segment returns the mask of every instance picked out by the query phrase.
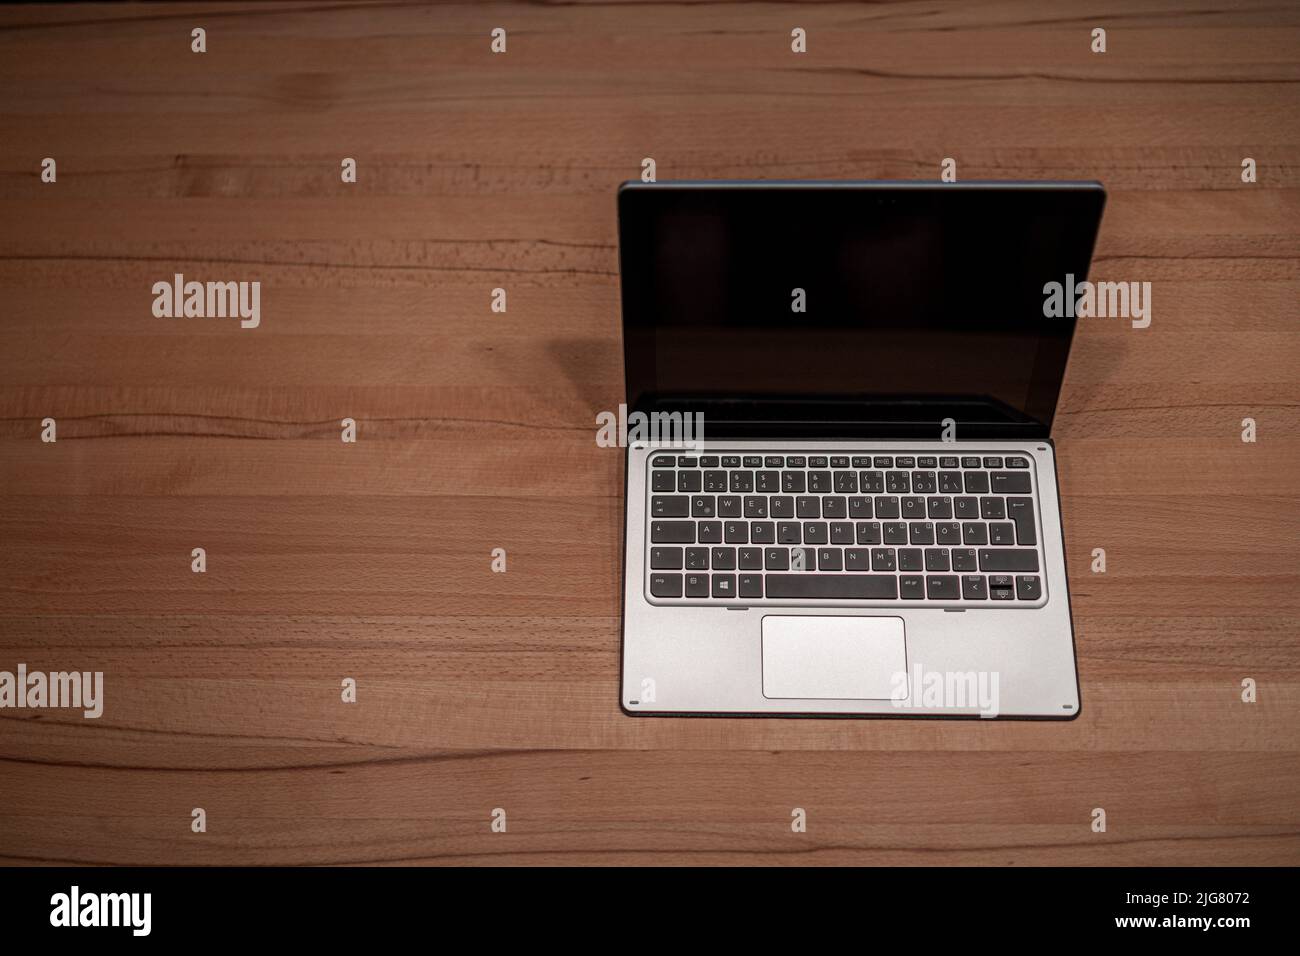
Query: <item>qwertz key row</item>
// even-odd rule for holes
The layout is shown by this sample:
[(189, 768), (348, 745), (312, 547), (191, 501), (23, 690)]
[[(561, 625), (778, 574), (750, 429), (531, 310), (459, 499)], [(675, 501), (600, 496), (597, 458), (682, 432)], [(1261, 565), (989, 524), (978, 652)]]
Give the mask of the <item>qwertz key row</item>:
[(647, 573), (648, 590), (653, 599), (739, 603), (767, 600), (954, 602), (990, 606), (988, 602), (1039, 602), (1044, 594), (1030, 459), (1020, 456), (847, 455), (655, 455), (650, 460)]

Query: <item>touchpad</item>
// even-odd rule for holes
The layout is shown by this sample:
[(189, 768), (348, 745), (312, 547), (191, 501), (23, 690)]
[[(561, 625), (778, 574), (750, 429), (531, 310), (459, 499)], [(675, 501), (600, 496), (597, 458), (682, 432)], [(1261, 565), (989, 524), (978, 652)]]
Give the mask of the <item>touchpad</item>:
[(894, 674), (906, 674), (904, 621), (899, 617), (783, 616), (764, 616), (762, 622), (763, 694), (767, 698), (889, 699), (895, 686)]

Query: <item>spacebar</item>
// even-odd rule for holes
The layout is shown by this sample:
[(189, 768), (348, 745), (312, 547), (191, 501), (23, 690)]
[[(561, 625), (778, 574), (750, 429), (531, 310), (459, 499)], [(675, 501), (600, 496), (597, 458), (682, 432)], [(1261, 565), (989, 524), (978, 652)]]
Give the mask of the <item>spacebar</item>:
[(766, 574), (766, 598), (853, 599), (897, 599), (897, 578), (891, 575), (837, 574), (831, 575), (805, 572), (788, 574)]

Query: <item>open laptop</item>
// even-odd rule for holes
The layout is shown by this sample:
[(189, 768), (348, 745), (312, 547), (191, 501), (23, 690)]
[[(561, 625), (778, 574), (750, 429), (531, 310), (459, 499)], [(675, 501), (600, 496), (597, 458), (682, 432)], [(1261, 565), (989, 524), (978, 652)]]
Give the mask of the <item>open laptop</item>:
[(1080, 707), (1051, 427), (1076, 320), (1047, 316), (1048, 289), (1085, 280), (1106, 196), (1099, 183), (697, 183), (624, 184), (618, 198), (628, 422), (621, 707), (630, 714), (1073, 718)]

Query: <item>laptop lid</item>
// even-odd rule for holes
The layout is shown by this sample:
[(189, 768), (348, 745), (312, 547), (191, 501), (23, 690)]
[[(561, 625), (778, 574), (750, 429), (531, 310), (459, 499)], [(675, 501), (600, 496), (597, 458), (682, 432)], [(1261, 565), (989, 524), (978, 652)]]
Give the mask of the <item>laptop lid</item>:
[(1085, 279), (1105, 199), (1099, 183), (683, 183), (625, 184), (618, 193), (621, 285), (628, 407), (644, 413), (702, 412), (706, 438), (939, 438), (945, 418), (956, 422), (956, 439), (1040, 439), (1050, 433), (1076, 319), (1044, 317), (1045, 284)]

